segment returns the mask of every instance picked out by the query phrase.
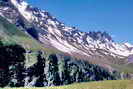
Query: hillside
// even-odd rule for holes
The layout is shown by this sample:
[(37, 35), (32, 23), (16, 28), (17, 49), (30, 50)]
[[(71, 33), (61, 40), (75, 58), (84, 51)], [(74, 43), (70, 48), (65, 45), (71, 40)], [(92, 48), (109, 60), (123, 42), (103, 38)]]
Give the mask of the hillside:
[(11, 45), (4, 45), (1, 41), (0, 43), (0, 81), (0, 87), (38, 87), (64, 85), (71, 84), (77, 82), (97, 81), (102, 80), (113, 80), (120, 79), (121, 77), (119, 73), (115, 71), (114, 72), (110, 72), (106, 69), (97, 65), (91, 64), (87, 62), (83, 61), (79, 61), (76, 59), (72, 58), (68, 56), (64, 56), (63, 54), (51, 54), (49, 55), (45, 54), (45, 51), (36, 51), (27, 53), (27, 52), (24, 48), (19, 45), (15, 44)]
[(1, 35), (0, 46), (0, 87), (4, 87), (8, 86), (12, 87), (33, 86), (37, 86), (41, 87), (45, 86), (62, 85), (70, 84), (76, 82), (94, 81), (105, 80), (113, 80), (120, 79), (121, 77), (119, 73), (120, 72), (113, 71), (115, 72), (111, 72), (106, 69), (95, 64), (92, 64), (88, 62), (81, 60), (83, 59), (78, 60), (75, 58), (69, 56), (65, 56), (64, 54), (59, 53), (59, 52), (55, 54), (54, 52), (52, 53), (49, 52), (45, 49), (41, 49), (41, 45), (37, 41), (33, 39), (25, 33), (16, 28), (16, 26), (10, 23), (6, 20), (1, 17), (0, 20), (0, 33)]
[(0, 16), (0, 39), (3, 43), (3, 44), (7, 45), (14, 44), (18, 44), (24, 47), (25, 49), (33, 51), (42, 50), (44, 50), (50, 53), (57, 52), (56, 50), (52, 50), (49, 48), (44, 47), (41, 43), (34, 39), (30, 36), (29, 37), (28, 33), (24, 32), (16, 27), (14, 24), (12, 24), (4, 18)]
[(65, 86), (53, 87), (39, 88), (3, 88), (6, 89), (133, 89), (133, 81), (131, 80), (119, 80), (115, 81), (101, 81), (103, 82), (99, 81), (101, 82), (96, 82), (84, 83), (74, 84)]

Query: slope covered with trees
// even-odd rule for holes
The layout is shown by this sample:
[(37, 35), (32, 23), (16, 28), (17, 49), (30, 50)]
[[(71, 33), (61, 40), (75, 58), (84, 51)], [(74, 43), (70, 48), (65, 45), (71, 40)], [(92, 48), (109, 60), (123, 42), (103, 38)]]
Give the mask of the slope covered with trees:
[(75, 59), (68, 56), (65, 56), (61, 54), (45, 54), (45, 52), (43, 51), (37, 51), (35, 57), (36, 55), (36, 62), (33, 64), (29, 66), (27, 66), (26, 61), (31, 59), (27, 59), (26, 55), (29, 54), (24, 48), (19, 45), (3, 45), (1, 41), (0, 44), (0, 87), (10, 86), (11, 87), (34, 86), (40, 87), (47, 86), (53, 86), (70, 84), (76, 82), (98, 81), (101, 80), (111, 80), (120, 79), (120, 77), (119, 73), (111, 72), (97, 65), (91, 64), (90, 64), (87, 62), (83, 61), (79, 61)]

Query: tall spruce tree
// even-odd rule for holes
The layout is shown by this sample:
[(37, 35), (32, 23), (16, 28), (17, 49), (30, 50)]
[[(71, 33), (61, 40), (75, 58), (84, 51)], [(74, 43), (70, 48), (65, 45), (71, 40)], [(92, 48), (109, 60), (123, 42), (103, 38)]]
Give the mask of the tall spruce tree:
[(46, 65), (45, 70), (46, 74), (46, 78), (48, 82), (48, 86), (51, 86), (60, 85), (60, 79), (58, 71), (58, 60), (56, 56), (57, 55), (51, 54), (53, 55), (50, 55), (48, 59), (46, 61)]

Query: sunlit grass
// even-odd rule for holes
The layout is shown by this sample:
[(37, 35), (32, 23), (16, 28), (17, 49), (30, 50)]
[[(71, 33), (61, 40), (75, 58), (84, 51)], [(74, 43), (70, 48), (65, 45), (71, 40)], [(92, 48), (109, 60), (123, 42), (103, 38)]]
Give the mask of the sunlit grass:
[(112, 67), (117, 69), (121, 72), (128, 73), (133, 73), (133, 66), (132, 68), (133, 64), (129, 65), (119, 65), (113, 64)]
[(69, 85), (64, 86), (52, 87), (45, 87), (39, 88), (33, 87), (35, 88), (31, 87), (33, 88), (22, 88), (24, 87), (20, 88), (3, 88), (6, 89), (133, 89), (133, 80), (114, 80), (112, 81), (106, 81), (92, 82), (84, 83), (80, 83)]

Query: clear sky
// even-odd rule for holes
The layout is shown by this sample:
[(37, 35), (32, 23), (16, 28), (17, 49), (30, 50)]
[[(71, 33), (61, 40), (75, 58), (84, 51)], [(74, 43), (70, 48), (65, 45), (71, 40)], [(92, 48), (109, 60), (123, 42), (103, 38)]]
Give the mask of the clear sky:
[(49, 12), (59, 20), (69, 26), (74, 26), (78, 28), (82, 31), (88, 32), (91, 31), (106, 31), (113, 36), (113, 39), (117, 42), (129, 42), (133, 44), (133, 0), (28, 0), (28, 1), (31, 5), (36, 6)]

